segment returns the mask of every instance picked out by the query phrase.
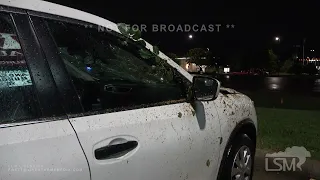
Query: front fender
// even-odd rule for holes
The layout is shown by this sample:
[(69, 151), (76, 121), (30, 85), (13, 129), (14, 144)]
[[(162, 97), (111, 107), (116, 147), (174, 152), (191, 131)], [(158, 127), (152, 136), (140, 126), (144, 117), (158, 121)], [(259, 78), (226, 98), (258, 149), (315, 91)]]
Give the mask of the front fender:
[(247, 96), (243, 94), (233, 91), (228, 90), (223, 93), (220, 93), (218, 97), (214, 102), (219, 116), (220, 122), (221, 131), (222, 139), (220, 153), (220, 163), (223, 156), (224, 151), (231, 136), (233, 132), (237, 129), (238, 125), (244, 123), (249, 120), (254, 126), (256, 130), (257, 135), (257, 117), (253, 101)]

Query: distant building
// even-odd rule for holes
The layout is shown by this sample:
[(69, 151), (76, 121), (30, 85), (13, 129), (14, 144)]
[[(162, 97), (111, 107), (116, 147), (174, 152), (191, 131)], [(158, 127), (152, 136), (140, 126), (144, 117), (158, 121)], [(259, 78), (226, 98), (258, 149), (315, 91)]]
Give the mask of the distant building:
[[(312, 63), (315, 64), (316, 67), (319, 71), (320, 69), (320, 58), (311, 58), (307, 57), (304, 62), (308, 63)], [(303, 62), (303, 59), (299, 59), (299, 61)]]
[[(182, 57), (178, 58), (175, 59), (177, 59), (180, 66), (190, 73), (222, 73), (220, 74), (226, 73), (230, 73), (230, 68), (228, 65), (224, 66), (218, 66), (216, 62), (215, 65), (215, 66), (202, 65), (194, 63), (188, 63), (188, 62), (190, 59), (190, 57)], [(207, 58), (205, 57), (201, 58), (205, 60)]]
[[(190, 57), (182, 57), (180, 58), (175, 58), (180, 61), (179, 65), (185, 69), (187, 71), (191, 73), (194, 72), (200, 72), (202, 70), (204, 73), (206, 66), (207, 65), (198, 65), (194, 63), (188, 63), (188, 62), (190, 59)], [(206, 59), (204, 56), (203, 59)]]

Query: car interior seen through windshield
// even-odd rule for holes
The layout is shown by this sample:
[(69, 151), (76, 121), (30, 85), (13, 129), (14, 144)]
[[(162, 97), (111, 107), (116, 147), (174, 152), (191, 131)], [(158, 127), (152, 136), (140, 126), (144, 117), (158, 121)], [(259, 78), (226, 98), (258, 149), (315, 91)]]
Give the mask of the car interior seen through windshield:
[(60, 55), (67, 69), (71, 76), (86, 111), (93, 110), (109, 109), (134, 106), (166, 101), (171, 100), (182, 100), (186, 98), (184, 84), (180, 81), (178, 81), (179, 77), (175, 76), (176, 73), (174, 69), (168, 66), (159, 70), (158, 65), (154, 58), (143, 59), (139, 52), (142, 47), (136, 45), (125, 39), (116, 39), (111, 37), (106, 33), (99, 33), (91, 29), (86, 29), (83, 27), (79, 27), (65, 23), (59, 23), (52, 21), (47, 21), (48, 25), (60, 52)]

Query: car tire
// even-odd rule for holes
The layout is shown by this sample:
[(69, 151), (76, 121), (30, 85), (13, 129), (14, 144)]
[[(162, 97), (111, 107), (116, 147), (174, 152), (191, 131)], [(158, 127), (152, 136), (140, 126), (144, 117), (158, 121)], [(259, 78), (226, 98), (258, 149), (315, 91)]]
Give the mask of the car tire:
[(229, 143), (224, 154), (217, 180), (233, 180), (237, 179), (252, 180), (254, 160), (255, 150), (255, 145), (253, 141), (245, 134), (241, 134), (236, 137), (233, 141)]

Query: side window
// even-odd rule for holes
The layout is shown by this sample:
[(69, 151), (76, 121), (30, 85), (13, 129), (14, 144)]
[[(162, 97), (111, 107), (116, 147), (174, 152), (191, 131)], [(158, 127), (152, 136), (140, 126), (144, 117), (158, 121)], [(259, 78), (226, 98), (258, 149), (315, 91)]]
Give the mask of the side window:
[(161, 63), (155, 58), (150, 58), (146, 59), (141, 52), (147, 50), (131, 41), (118, 36), (100, 32), (96, 29), (65, 23), (47, 20), (47, 24), (55, 41), (61, 57), (73, 81), (75, 87), (82, 102), (85, 111), (91, 111), (122, 108), (120, 109), (126, 109), (141, 106), (152, 106), (156, 104), (165, 104), (185, 101), (186, 97), (185, 86), (178, 74), (174, 69), (162, 61)]
[(0, 124), (7, 123), (11, 123), (24, 121), (38, 117), (37, 109), (35, 107), (35, 102), (34, 98), (33, 85), (20, 44), (14, 29), (13, 24), (9, 15), (0, 13), (0, 109)]

